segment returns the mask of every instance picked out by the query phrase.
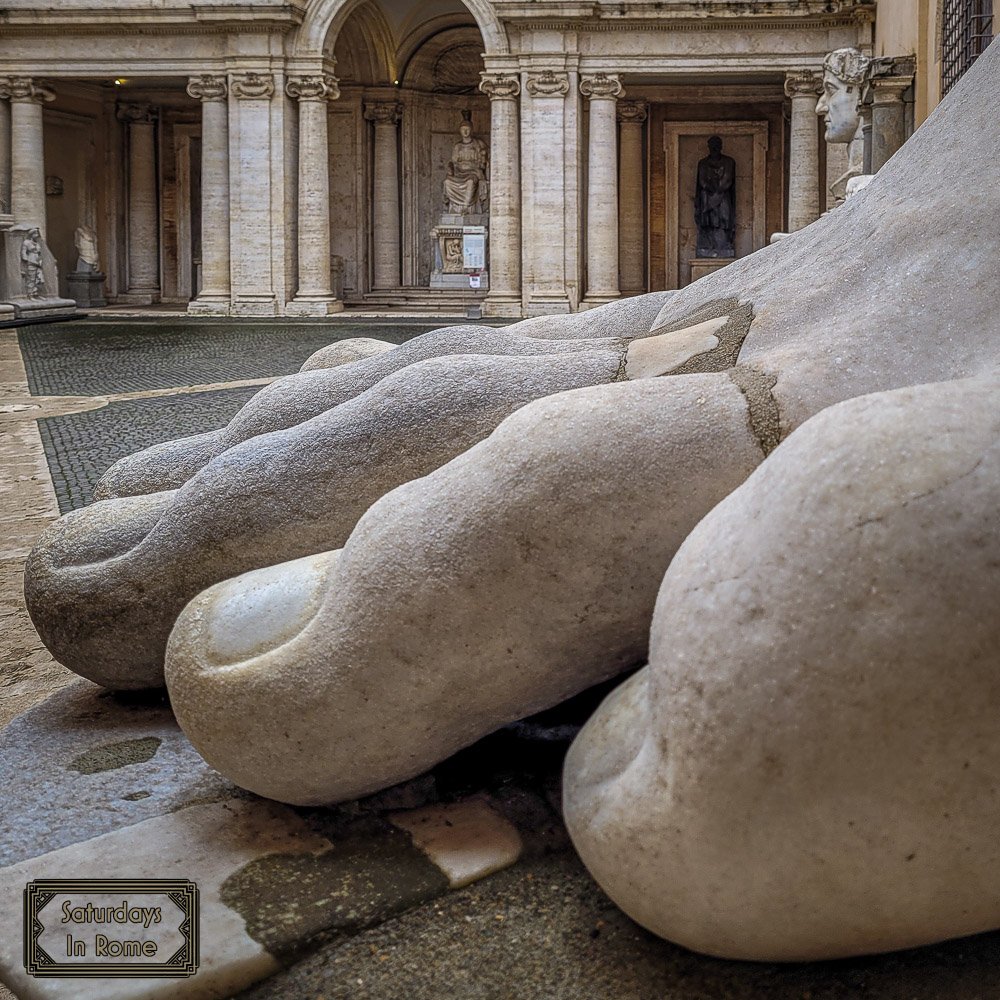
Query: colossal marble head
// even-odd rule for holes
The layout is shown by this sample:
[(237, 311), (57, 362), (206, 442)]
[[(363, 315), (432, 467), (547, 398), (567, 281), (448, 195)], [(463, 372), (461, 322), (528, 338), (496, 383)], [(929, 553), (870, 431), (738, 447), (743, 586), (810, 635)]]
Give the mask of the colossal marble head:
[(826, 118), (826, 142), (849, 143), (854, 137), (859, 125), (858, 103), (862, 84), (868, 71), (870, 59), (855, 48), (840, 48), (828, 54), (824, 62), (824, 76), (823, 91), (815, 110)]

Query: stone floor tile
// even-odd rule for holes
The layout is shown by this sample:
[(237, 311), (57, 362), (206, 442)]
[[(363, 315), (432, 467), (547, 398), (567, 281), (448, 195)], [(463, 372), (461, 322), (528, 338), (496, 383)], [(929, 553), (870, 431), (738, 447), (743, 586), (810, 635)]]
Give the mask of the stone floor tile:
[(519, 831), (484, 798), (478, 797), (456, 803), (428, 806), (418, 809), (392, 814), (389, 818), (394, 825), (410, 834), (414, 845), (424, 852), (447, 877), (452, 888), (459, 888), (514, 864), (522, 854), (523, 844)]
[[(312, 857), (330, 849), (331, 844), (286, 807), (261, 801), (229, 801), (184, 809), (0, 869), (0, 979), (22, 1000), (178, 1000), (225, 997), (274, 972), (280, 964), (260, 942), (249, 935), (242, 912), (224, 899), (227, 882), (248, 865), (265, 857)], [(196, 881), (200, 896), (201, 965), (197, 973), (189, 979), (90, 979), (32, 978), (24, 971), (22, 950), (23, 892), (26, 882), (41, 878), (176, 878)]]

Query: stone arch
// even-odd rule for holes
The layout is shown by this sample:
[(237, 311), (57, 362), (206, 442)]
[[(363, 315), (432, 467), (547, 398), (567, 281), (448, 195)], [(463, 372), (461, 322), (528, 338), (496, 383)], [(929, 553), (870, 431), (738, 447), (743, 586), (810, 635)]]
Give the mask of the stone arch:
[[(302, 24), (296, 33), (293, 45), (293, 55), (297, 57), (322, 57), (325, 49), (332, 45), (344, 23), (351, 14), (365, 0), (315, 0), (310, 5)], [(489, 0), (461, 0), (478, 25), (487, 55), (507, 54), (510, 50), (507, 35)]]

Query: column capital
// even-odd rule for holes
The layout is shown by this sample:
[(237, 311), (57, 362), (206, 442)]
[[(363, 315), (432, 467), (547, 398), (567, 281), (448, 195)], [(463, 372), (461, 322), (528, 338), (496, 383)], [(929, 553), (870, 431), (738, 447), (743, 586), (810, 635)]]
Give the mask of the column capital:
[(787, 97), (794, 98), (807, 97), (814, 100), (820, 94), (823, 84), (823, 76), (821, 72), (812, 70), (794, 70), (786, 73), (784, 84), (784, 91)]
[(546, 70), (539, 73), (529, 75), (526, 82), (526, 89), (531, 96), (536, 98), (547, 97), (564, 97), (568, 94), (570, 87), (568, 73)]
[(367, 120), (372, 121), (377, 125), (394, 125), (400, 120), (402, 113), (402, 106), (398, 101), (375, 101), (366, 103), (364, 107), (364, 116)]
[(286, 85), (286, 94), (290, 97), (299, 101), (316, 101), (321, 102), (340, 98), (339, 80), (331, 74), (322, 74), (290, 76)]
[(9, 99), (13, 101), (47, 103), (55, 100), (55, 92), (51, 87), (30, 77), (7, 77), (0, 79), (0, 97)]
[(228, 83), (225, 75), (213, 74), (202, 74), (189, 78), (186, 90), (188, 96), (201, 101), (224, 101), (228, 94)]
[(249, 71), (233, 74), (230, 79), (230, 86), (232, 94), (240, 100), (269, 100), (274, 95), (275, 89), (273, 74)]
[(877, 106), (901, 102), (903, 93), (913, 82), (913, 76), (888, 76), (884, 77), (876, 77), (871, 80), (872, 96), (872, 103)]
[(151, 124), (155, 122), (156, 110), (149, 104), (125, 104), (118, 106), (116, 113), (118, 119), (127, 124)]
[(515, 99), (520, 94), (521, 88), (518, 76), (514, 73), (490, 72), (482, 72), (479, 90), (492, 100)]
[(580, 91), (586, 97), (592, 100), (615, 100), (624, 94), (624, 89), (617, 75), (599, 72), (583, 75), (580, 85)]
[(640, 100), (628, 100), (617, 103), (617, 113), (618, 121), (624, 124), (636, 124), (641, 125), (646, 121), (648, 112), (648, 106), (647, 102)]

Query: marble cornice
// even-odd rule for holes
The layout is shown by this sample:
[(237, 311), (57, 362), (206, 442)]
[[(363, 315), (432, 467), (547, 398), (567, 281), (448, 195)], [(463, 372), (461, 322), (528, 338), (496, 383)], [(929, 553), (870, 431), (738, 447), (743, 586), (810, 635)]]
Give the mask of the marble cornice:
[(777, 18), (798, 22), (805, 18), (819, 18), (828, 22), (831, 17), (846, 17), (849, 23), (856, 23), (857, 16), (869, 16), (874, 6), (871, 0), (743, 0), (646, 0), (627, 4), (592, 2), (580, 0), (497, 0), (493, 5), (500, 20), (540, 22), (612, 21), (632, 24), (646, 20), (663, 21), (689, 20), (705, 24), (740, 21), (760, 22)]
[(107, 5), (90, 8), (0, 11), (0, 35), (34, 35), (67, 34), (119, 36), (144, 35), (203, 34), (207, 32), (286, 33), (302, 23), (305, 10), (296, 4), (285, 3), (270, 8), (249, 4), (234, 6), (200, 6), (194, 5), (173, 7), (119, 8)]

